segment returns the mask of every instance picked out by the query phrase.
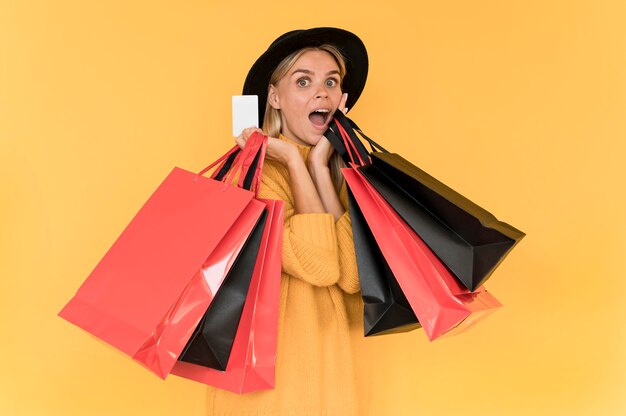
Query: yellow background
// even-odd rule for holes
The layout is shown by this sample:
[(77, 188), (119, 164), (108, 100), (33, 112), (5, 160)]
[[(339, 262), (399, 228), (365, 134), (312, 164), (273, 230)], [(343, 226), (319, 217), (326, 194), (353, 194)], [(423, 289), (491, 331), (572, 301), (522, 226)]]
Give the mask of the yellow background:
[(365, 41), (371, 58), (367, 88), (351, 115), (367, 133), (527, 234), (487, 284), (505, 307), (465, 334), (429, 343), (422, 332), (371, 339), (373, 378), (371, 415), (626, 415), (625, 310), (626, 199), (624, 195), (626, 133), (626, 2), (617, 1), (374, 1), (310, 2), (282, 1), (1, 1), (0, 13), (0, 415), (202, 415), (204, 410), (204, 386), (172, 376), (165, 383), (121, 354), (56, 316), (139, 208), (174, 165), (197, 171), (230, 147), (230, 96), (239, 93), (248, 68), (273, 39), (289, 29), (336, 25), (354, 31)]

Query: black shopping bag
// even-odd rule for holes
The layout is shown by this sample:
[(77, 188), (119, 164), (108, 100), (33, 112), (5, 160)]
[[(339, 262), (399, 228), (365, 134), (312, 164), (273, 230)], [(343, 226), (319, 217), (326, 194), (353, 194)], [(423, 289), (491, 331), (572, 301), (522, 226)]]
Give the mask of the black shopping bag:
[(265, 209), (230, 269), (224, 281), (217, 292), (207, 311), (200, 322), (180, 356), (179, 360), (220, 370), (225, 371), (233, 344), (249, 288), (256, 261), (267, 216), (267, 209)]
[[(261, 240), (267, 217), (267, 209), (263, 209), (262, 213), (242, 246), (202, 319), (194, 331), (184, 349), (177, 360), (183, 361), (219, 370), (225, 371), (239, 324), (250, 285), (261, 242)], [(263, 154), (259, 150), (256, 154), (243, 179), (243, 189), (251, 189), (260, 175), (259, 163), (262, 163)], [(235, 152), (226, 159), (216, 174), (216, 178), (220, 180), (229, 173), (239, 152)]]
[(406, 332), (420, 327), (417, 318), (385, 259), (368, 225), (351, 192), (348, 187), (348, 198), (361, 291), (364, 304), (364, 335), (368, 336), (401, 332)]
[[(354, 148), (364, 161), (364, 166), (358, 168), (372, 185), (439, 258), (462, 284), (472, 291), (484, 283), (495, 269), (511, 250), (526, 234), (506, 223), (499, 221), (490, 213), (428, 174), (397, 154), (389, 152), (363, 134), (356, 124), (337, 111), (333, 122), (325, 134), (347, 163), (350, 159), (345, 145), (341, 137), (340, 128), (346, 132)], [(357, 135), (356, 131), (368, 142), (374, 151), (368, 152)]]

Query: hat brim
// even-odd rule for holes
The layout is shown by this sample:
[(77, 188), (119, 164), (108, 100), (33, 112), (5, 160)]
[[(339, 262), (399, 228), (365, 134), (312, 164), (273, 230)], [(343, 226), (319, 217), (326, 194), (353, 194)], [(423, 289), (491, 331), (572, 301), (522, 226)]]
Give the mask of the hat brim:
[(243, 95), (257, 95), (259, 106), (259, 121), (263, 122), (266, 105), (269, 84), (271, 75), (280, 62), (288, 55), (303, 48), (312, 46), (316, 47), (325, 44), (330, 44), (336, 47), (344, 57), (346, 66), (346, 74), (342, 82), (342, 91), (348, 93), (346, 108), (351, 109), (357, 101), (363, 90), (366, 82), (368, 71), (368, 58), (365, 46), (361, 40), (354, 34), (343, 29), (327, 27), (321, 27), (304, 30), (296, 30), (286, 33), (274, 41), (265, 53), (260, 56), (251, 68), (246, 78), (243, 89)]

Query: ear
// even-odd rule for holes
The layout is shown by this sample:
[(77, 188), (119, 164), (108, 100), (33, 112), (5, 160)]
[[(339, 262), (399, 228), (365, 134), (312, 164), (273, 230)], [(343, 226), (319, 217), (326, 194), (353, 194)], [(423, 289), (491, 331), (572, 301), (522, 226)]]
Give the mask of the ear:
[(271, 106), (275, 109), (279, 110), (280, 106), (277, 88), (274, 85), (270, 84), (268, 92), (268, 101)]

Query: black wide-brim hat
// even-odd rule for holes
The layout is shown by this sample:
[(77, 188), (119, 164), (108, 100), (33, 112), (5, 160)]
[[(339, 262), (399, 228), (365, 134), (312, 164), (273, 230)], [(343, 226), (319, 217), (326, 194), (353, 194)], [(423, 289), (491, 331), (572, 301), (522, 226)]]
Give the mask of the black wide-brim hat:
[(290, 54), (305, 47), (317, 47), (323, 44), (331, 44), (339, 50), (344, 58), (346, 65), (346, 74), (342, 82), (342, 91), (348, 93), (346, 108), (351, 109), (357, 101), (363, 90), (366, 82), (368, 71), (368, 57), (364, 43), (354, 34), (343, 29), (328, 27), (321, 27), (304, 30), (294, 30), (286, 33), (277, 38), (252, 66), (246, 78), (243, 89), (243, 95), (257, 95), (259, 106), (259, 122), (263, 123), (270, 79), (271, 75), (281, 61)]

